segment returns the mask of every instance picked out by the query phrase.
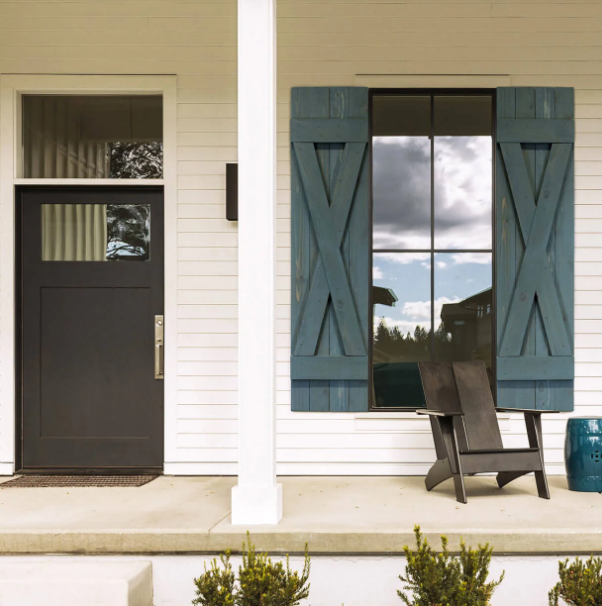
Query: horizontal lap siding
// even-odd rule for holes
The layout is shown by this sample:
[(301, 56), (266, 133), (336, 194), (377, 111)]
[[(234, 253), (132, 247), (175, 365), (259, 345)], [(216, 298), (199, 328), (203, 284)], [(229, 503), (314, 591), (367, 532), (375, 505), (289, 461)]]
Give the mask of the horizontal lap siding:
[(177, 448), (169, 463), (185, 464), (184, 472), (227, 474), (236, 472), (237, 443), (237, 227), (225, 220), (225, 163), (237, 161), (236, 136), (236, 2), (231, 0), (183, 2), (162, 1), (118, 2), (32, 2), (20, 0), (16, 2), (0, 2), (0, 73), (36, 73), (177, 74), (177, 131), (178, 301), (177, 316), (178, 334)]
[[(575, 415), (602, 415), (602, 191), (602, 8), (599, 4), (558, 2), (407, 1), (397, 2), (358, 0), (281, 0), (279, 5), (278, 152), (278, 206), (288, 208), (290, 174), (288, 132), (290, 86), (362, 85), (371, 86), (479, 86), (479, 77), (485, 86), (572, 86), (576, 88), (576, 299), (575, 318), (576, 346)], [(425, 473), (435, 456), (428, 423), (419, 419), (331, 413), (294, 413), (290, 411), (289, 366), (289, 316), (290, 237), (288, 224), (279, 232), (278, 325), (278, 457), (280, 474), (356, 474)], [(551, 472), (563, 473), (563, 446), (566, 417), (544, 420), (546, 460)], [(502, 436), (507, 447), (527, 445), (522, 417), (501, 418)]]
[[(425, 420), (339, 413), (291, 413), (290, 408), (290, 166), (288, 127), (291, 86), (382, 85), (383, 80), (394, 85), (429, 86), (574, 86), (576, 90), (576, 353), (576, 414), (602, 414), (602, 107), (602, 9), (598, 3), (423, 0), (279, 0), (278, 30), (277, 331), (277, 416), (279, 473), (288, 474), (381, 474), (424, 473), (435, 456), (429, 429)], [(177, 462), (181, 473), (229, 474), (237, 470), (237, 227), (225, 221), (225, 163), (236, 161), (236, 3), (228, 0), (87, 2), (88, 1), (0, 1), (0, 73), (169, 73), (178, 75), (178, 385)], [(549, 470), (562, 471), (563, 419), (544, 421)], [(526, 443), (521, 419), (501, 419), (503, 438), (510, 447)]]

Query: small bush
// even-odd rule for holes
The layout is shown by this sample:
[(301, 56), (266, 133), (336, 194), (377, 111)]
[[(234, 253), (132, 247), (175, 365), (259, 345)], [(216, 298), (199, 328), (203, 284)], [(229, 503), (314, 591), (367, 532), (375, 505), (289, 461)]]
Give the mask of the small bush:
[(216, 559), (212, 560), (209, 571), (204, 564), (204, 572), (199, 578), (193, 579), (196, 586), (196, 597), (191, 603), (196, 606), (234, 606), (234, 587), (235, 577), (230, 562), (230, 553), (228, 552), (220, 557), (223, 568), (219, 567)]
[(273, 563), (266, 553), (257, 553), (255, 547), (251, 542), (247, 532), (248, 546), (243, 542), (242, 556), (243, 564), (239, 567), (237, 583), (231, 567), (229, 552), (221, 556), (222, 568), (218, 565), (217, 560), (213, 559), (209, 571), (205, 566), (205, 572), (198, 578), (194, 580), (196, 587), (196, 596), (192, 603), (196, 606), (296, 606), (309, 595), (310, 560), (306, 544), (304, 565), (302, 573), (290, 570), (288, 554), (286, 560), (286, 567), (280, 562)]
[(549, 606), (557, 606), (564, 604), (571, 606), (602, 606), (602, 558), (592, 556), (584, 562), (578, 558), (570, 564), (568, 559), (559, 562), (559, 573), (560, 581), (549, 593)]
[(248, 549), (245, 553), (245, 546), (243, 542), (243, 563), (239, 570), (239, 590), (236, 597), (236, 606), (296, 606), (309, 595), (309, 587), (310, 561), (306, 544), (304, 566), (301, 576), (296, 572), (290, 571), (288, 554), (286, 558), (286, 569), (281, 562), (273, 563), (266, 553), (257, 553), (249, 538)]
[(404, 550), (407, 560), (405, 575), (399, 577), (410, 595), (398, 590), (398, 594), (405, 606), (489, 606), (492, 595), (503, 579), (503, 574), (498, 581), (487, 582), (492, 551), (488, 544), (484, 546), (479, 545), (477, 550), (470, 549), (462, 542), (459, 556), (452, 556), (447, 549), (448, 541), (446, 537), (441, 536), (442, 548), (441, 553), (435, 553), (420, 532), (420, 526), (414, 528), (417, 545), (416, 551), (405, 545)]

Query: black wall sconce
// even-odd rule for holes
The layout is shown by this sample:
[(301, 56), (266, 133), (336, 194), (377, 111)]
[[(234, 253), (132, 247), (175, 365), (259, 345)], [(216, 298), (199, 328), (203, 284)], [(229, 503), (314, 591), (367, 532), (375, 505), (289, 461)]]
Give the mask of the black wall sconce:
[(226, 219), (229, 221), (238, 221), (238, 165), (235, 163), (226, 163)]

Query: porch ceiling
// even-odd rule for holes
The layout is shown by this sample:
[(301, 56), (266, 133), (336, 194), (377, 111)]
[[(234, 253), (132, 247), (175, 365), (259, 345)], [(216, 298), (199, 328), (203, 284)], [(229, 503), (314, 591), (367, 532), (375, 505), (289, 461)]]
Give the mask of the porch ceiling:
[[(468, 505), (460, 505), (454, 499), (452, 482), (448, 482), (427, 494), (422, 477), (283, 477), (284, 515), (280, 525), (251, 528), (255, 545), (271, 552), (300, 552), (307, 541), (311, 553), (358, 554), (388, 554), (401, 552), (403, 545), (413, 542), (412, 527), (418, 522), (435, 545), (439, 545), (438, 535), (445, 532), (452, 548), (457, 548), (461, 536), (470, 544), (490, 542), (496, 553), (545, 554), (602, 553), (602, 496), (597, 493), (576, 493), (567, 491), (565, 477), (549, 477), (553, 497), (548, 501), (537, 498), (533, 477), (522, 478), (500, 491), (492, 477), (467, 477)], [(0, 553), (78, 553), (95, 554), (118, 553), (208, 553), (226, 549), (239, 550), (247, 529), (230, 524), (230, 492), (236, 478), (182, 477), (164, 476), (140, 488), (33, 488), (0, 490)]]

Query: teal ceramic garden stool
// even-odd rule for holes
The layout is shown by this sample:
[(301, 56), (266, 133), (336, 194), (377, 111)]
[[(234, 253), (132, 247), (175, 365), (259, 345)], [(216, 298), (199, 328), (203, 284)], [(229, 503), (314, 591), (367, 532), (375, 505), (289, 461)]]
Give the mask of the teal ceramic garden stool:
[(565, 460), (568, 486), (569, 490), (585, 492), (602, 492), (602, 418), (572, 418), (568, 420), (565, 444)]

